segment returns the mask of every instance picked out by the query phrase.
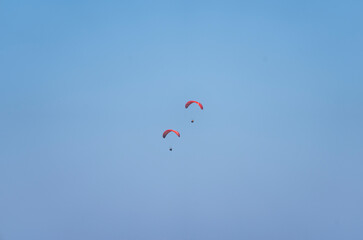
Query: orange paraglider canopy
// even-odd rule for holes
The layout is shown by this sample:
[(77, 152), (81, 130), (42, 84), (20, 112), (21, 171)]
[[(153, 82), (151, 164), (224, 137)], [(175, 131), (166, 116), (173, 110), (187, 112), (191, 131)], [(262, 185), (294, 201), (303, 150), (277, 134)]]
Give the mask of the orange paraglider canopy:
[(188, 108), (190, 104), (191, 106), (192, 103), (196, 103), (201, 109), (202, 110), (203, 110), (203, 106), (200, 102), (194, 101), (189, 101), (185, 104), (185, 108)]
[(180, 137), (180, 133), (178, 131), (170, 129), (169, 129), (165, 131), (164, 130), (163, 137), (164, 139), (170, 132), (174, 132), (178, 137)]

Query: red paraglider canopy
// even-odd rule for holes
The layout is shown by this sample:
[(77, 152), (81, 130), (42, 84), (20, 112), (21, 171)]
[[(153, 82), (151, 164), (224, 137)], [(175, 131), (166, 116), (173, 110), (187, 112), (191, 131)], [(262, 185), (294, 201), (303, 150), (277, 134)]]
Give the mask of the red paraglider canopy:
[(164, 139), (170, 132), (174, 132), (178, 137), (180, 137), (180, 133), (178, 131), (170, 129), (169, 129), (165, 131), (164, 130), (163, 137)]
[(198, 105), (201, 109), (202, 110), (203, 110), (203, 106), (200, 102), (194, 101), (189, 101), (185, 104), (185, 108), (188, 108), (190, 104), (191, 105), (193, 103), (199, 104)]

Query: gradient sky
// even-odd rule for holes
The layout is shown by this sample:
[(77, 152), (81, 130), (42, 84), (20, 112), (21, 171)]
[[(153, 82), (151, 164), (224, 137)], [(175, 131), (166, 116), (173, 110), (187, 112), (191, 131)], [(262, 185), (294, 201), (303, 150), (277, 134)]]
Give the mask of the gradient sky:
[[(221, 239), (282, 240), (363, 239), (363, 1), (60, 1), (24, 1), (1, 1), (0, 9), (0, 240), (76, 240), (85, 239), (158, 240), (167, 239), (180, 240)], [(190, 113), (183, 107), (187, 100), (202, 101), (205, 111), (190, 110), (196, 115), (196, 123), (190, 124)], [(180, 130), (181, 138), (162, 139), (162, 132), (169, 128)], [(168, 151), (170, 142), (175, 143), (173, 152)]]

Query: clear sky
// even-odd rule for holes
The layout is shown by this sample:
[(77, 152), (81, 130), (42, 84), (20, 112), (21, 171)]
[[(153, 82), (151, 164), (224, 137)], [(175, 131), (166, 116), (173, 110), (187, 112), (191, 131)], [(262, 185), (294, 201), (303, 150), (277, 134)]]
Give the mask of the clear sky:
[[(363, 1), (73, 1), (5, 1), (0, 2), (0, 240), (74, 240), (85, 239), (158, 240), (167, 239), (180, 240), (221, 239), (282, 240), (363, 239), (363, 26)], [(196, 116), (196, 123), (190, 124), (190, 114), (183, 106), (188, 99), (204, 103), (204, 110), (190, 109)], [(181, 132), (181, 138), (162, 139), (162, 132), (170, 127)], [(175, 143), (173, 152), (169, 151), (169, 142)]]

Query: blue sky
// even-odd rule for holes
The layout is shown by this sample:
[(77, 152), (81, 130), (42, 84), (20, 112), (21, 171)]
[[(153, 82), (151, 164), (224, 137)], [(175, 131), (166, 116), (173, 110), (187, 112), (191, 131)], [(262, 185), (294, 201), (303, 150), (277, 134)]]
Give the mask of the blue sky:
[[(43, 239), (255, 239), (361, 239), (363, 226), (363, 126), (363, 28), (362, 2), (356, 1), (135, 1), (3, 1), (0, 6), (0, 240)], [(203, 111), (194, 111), (197, 122), (190, 124), (190, 113), (183, 107), (187, 100), (199, 100), (205, 107)], [(181, 139), (162, 139), (162, 132), (170, 127), (181, 132)], [(176, 145), (170, 153), (169, 141)]]

